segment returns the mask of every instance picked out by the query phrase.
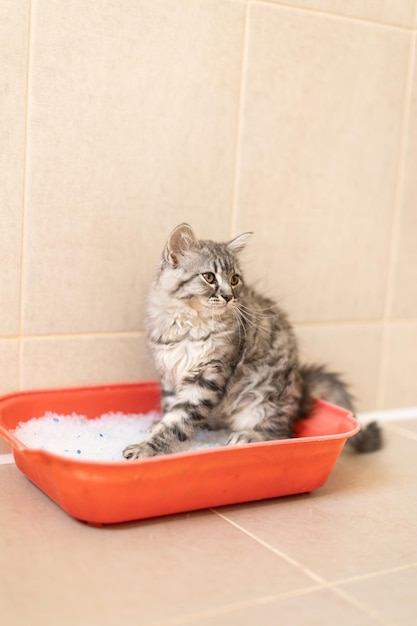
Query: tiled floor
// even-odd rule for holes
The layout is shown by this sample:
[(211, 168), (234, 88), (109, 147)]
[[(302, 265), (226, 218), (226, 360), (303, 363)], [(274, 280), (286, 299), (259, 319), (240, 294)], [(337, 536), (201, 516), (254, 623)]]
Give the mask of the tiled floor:
[[(384, 451), (360, 457), (345, 449), (325, 486), (315, 493), (96, 529), (70, 518), (22, 475), (13, 464), (0, 464), (0, 624), (47, 626), (54, 624), (147, 626), (185, 624), (195, 626), (236, 626), (318, 625), (357, 626), (385, 625), (414, 626), (417, 622), (417, 419), (386, 423), (386, 445)], [(7, 446), (1, 444), (0, 454), (7, 452)]]

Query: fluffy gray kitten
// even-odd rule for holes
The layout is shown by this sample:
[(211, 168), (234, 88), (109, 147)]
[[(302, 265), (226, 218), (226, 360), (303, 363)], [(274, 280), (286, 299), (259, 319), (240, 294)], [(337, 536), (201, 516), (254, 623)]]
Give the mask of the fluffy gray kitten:
[[(239, 263), (239, 255), (249, 240), (251, 233), (241, 235), (227, 243), (198, 240), (189, 225), (183, 223), (172, 232), (165, 247), (157, 275), (149, 296), (147, 323), (148, 338), (157, 371), (161, 380), (163, 418), (154, 428), (147, 441), (129, 446), (124, 450), (125, 459), (140, 458), (175, 452), (180, 442), (188, 441), (199, 428), (228, 428), (231, 432), (228, 445), (288, 438), (293, 436), (294, 421), (306, 417), (311, 407), (313, 397), (320, 397), (353, 411), (352, 400), (345, 385), (337, 375), (328, 372), (322, 367), (300, 367), (295, 334), (284, 312), (271, 300), (261, 295), (245, 283)], [(350, 440), (358, 451), (372, 451), (381, 447), (380, 429), (374, 422)]]

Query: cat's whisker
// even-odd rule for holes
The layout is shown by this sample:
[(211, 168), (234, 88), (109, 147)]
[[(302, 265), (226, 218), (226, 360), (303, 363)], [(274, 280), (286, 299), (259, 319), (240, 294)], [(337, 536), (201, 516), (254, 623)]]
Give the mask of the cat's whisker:
[(235, 307), (231, 310), (233, 311), (233, 315), (236, 320), (238, 324), (239, 339), (239, 343), (242, 339), (246, 339), (247, 334), (245, 326), (242, 319), (240, 315), (239, 308)]
[(266, 327), (256, 323), (257, 320), (253, 315), (252, 320), (247, 313), (242, 310), (238, 305), (236, 308), (240, 317), (241, 321), (244, 320), (248, 326), (257, 332), (264, 333), (265, 336), (268, 336), (270, 333), (270, 329)]
[(261, 306), (257, 307), (257, 310), (262, 312), (267, 311), (273, 310), (276, 311), (277, 309), (277, 305), (274, 303), (268, 306), (264, 307)]
[(246, 322), (252, 329), (256, 333), (266, 336), (267, 338), (270, 334), (269, 329), (266, 328), (255, 324), (251, 322), (247, 319)]
[(253, 310), (240, 303), (238, 305), (240, 309), (244, 310), (247, 314), (257, 319), (269, 319), (274, 317), (275, 313), (264, 315), (261, 313), (264, 311), (275, 308), (275, 306), (271, 307), (268, 307), (264, 309), (259, 309)]
[(266, 326), (261, 324), (262, 320), (257, 317), (253, 316), (251, 316), (247, 313), (243, 311), (240, 311), (240, 314), (244, 320), (254, 328), (260, 328), (268, 331), (270, 326)]

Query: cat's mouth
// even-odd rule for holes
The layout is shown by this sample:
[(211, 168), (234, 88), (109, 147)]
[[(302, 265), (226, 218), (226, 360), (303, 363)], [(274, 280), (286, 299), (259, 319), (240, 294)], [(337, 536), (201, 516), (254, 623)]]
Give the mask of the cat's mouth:
[(231, 298), (227, 297), (228, 298), (212, 298), (208, 299), (205, 303), (205, 308), (211, 315), (216, 314), (220, 316), (232, 310), (235, 301)]
[(211, 318), (215, 316), (221, 317), (226, 314), (232, 311), (234, 307), (235, 301), (232, 297), (227, 299), (216, 297), (217, 298), (212, 297), (207, 299), (193, 297), (188, 303), (204, 317), (206, 316)]
[(226, 308), (228, 303), (216, 300), (212, 301), (209, 300), (207, 304), (207, 307), (211, 308), (220, 309), (224, 309)]

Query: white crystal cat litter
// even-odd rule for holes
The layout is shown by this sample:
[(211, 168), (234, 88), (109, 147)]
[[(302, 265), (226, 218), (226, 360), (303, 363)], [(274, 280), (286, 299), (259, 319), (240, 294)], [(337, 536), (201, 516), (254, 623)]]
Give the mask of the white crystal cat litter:
[[(66, 457), (87, 461), (126, 461), (122, 454), (124, 448), (128, 445), (141, 442), (147, 438), (150, 427), (161, 417), (155, 412), (140, 414), (107, 413), (93, 419), (74, 413), (70, 415), (62, 415), (47, 411), (44, 416), (24, 422), (20, 422), (14, 432), (15, 437), (30, 448), (41, 449)], [(202, 430), (196, 434), (192, 440), (183, 444), (180, 451), (204, 449), (224, 445), (228, 436), (227, 431), (208, 431)]]

